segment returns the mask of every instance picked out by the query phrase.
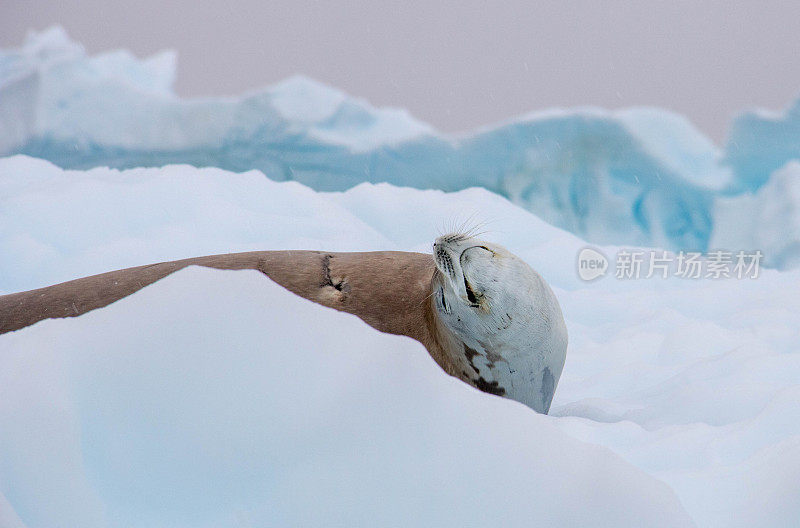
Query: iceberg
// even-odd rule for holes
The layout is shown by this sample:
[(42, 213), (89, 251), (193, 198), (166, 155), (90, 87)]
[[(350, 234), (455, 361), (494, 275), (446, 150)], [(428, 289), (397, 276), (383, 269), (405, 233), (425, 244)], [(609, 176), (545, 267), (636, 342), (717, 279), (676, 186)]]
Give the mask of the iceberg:
[[(720, 149), (683, 117), (660, 109), (640, 108), (612, 111), (595, 108), (542, 111), (461, 135), (444, 135), (399, 109), (379, 108), (301, 75), (262, 90), (235, 97), (181, 99), (172, 90), (177, 55), (169, 50), (141, 60), (121, 50), (90, 56), (59, 27), (31, 34), (21, 48), (0, 51), (0, 156), (23, 154), (48, 160), (64, 168), (81, 169), (103, 166), (119, 169), (184, 164), (243, 172), (257, 169), (274, 181), (296, 181), (320, 191), (344, 191), (365, 182), (454, 191), (478, 186), (505, 197), (548, 222), (593, 243), (658, 247), (676, 251), (709, 251), (718, 243), (736, 241), (737, 219), (720, 213), (729, 199), (742, 196), (742, 201), (768, 183), (776, 171), (800, 156), (800, 101), (783, 114), (752, 112), (737, 118), (725, 149)], [(750, 237), (748, 247), (726, 247), (729, 251), (778, 248), (782, 243)], [(798, 261), (775, 254), (765, 260), (771, 266), (794, 266)], [(800, 228), (795, 217), (786, 218), (790, 232)], [(760, 200), (753, 207), (771, 207)]]
[(765, 254), (765, 264), (781, 269), (800, 268), (800, 161), (791, 161), (773, 173), (766, 183), (753, 193), (745, 193), (731, 197), (720, 197), (715, 203), (714, 218), (717, 229), (711, 238), (711, 246), (718, 248), (757, 248)]
[(771, 174), (792, 160), (800, 160), (800, 99), (784, 112), (773, 112), (762, 109), (745, 113), (734, 121), (727, 144), (725, 154), (725, 163), (730, 166), (733, 173), (732, 191), (741, 192), (754, 192), (768, 181)]
[(124, 51), (89, 56), (58, 27), (31, 35), (21, 48), (0, 52), (0, 155), (24, 154), (46, 159), (66, 168), (161, 166), (174, 163), (217, 167), (238, 173), (256, 168), (275, 181), (294, 180), (322, 191), (345, 190), (364, 182), (453, 191), (478, 185), (508, 198), (555, 225), (593, 242), (658, 246), (674, 249), (706, 249), (713, 230), (711, 211), (714, 195), (730, 181), (730, 171), (719, 163), (721, 152), (683, 117), (661, 110), (643, 108), (615, 111), (592, 108), (540, 112), (464, 135), (444, 135), (400, 110), (378, 108), (307, 78), (296, 77), (263, 90), (231, 98), (181, 99), (172, 90), (176, 55), (168, 51), (140, 61)]

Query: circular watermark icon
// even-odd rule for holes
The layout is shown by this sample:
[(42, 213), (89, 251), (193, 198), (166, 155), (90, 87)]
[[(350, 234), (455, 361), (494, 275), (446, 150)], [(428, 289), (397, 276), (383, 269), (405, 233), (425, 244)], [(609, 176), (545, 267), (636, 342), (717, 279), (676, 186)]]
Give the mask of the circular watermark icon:
[(599, 278), (605, 275), (609, 265), (609, 261), (601, 252), (594, 248), (586, 247), (579, 252), (577, 262), (577, 271), (580, 278), (585, 281), (591, 281)]

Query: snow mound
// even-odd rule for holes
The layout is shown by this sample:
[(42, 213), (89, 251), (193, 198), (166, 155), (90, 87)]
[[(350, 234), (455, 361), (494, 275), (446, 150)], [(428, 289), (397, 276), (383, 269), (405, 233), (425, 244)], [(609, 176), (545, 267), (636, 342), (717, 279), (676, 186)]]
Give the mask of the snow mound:
[[(459, 200), (449, 201), (441, 191), (421, 191), (365, 183), (344, 193), (317, 193), (296, 182), (273, 182), (258, 171), (232, 173), (214, 168), (197, 169), (187, 166), (168, 166), (161, 169), (144, 168), (121, 171), (101, 167), (86, 171), (65, 171), (46, 161), (18, 156), (0, 159), (0, 270), (0, 292), (20, 291), (114, 269), (207, 254), (270, 249), (305, 249), (335, 251), (410, 249), (429, 253), (432, 242), (446, 224), (487, 213), (499, 225), (512, 222), (527, 226), (526, 251), (543, 255), (534, 258), (541, 270), (551, 272), (564, 286), (578, 283), (572, 269), (557, 268), (543, 258), (545, 251), (556, 251), (566, 259), (572, 259), (582, 241), (509, 204), (507, 200), (479, 188), (458, 192)], [(515, 242), (499, 232), (492, 238), (501, 244)]]
[[(274, 182), (255, 171), (242, 174), (180, 165), (157, 169), (66, 171), (42, 160), (18, 156), (0, 162), (0, 290), (17, 291), (116, 268), (209, 253), (277, 248), (426, 251), (441, 225), (475, 213), (475, 221), (490, 219), (485, 237), (504, 245), (526, 260), (550, 282), (562, 306), (571, 339), (567, 360), (549, 416), (539, 416), (519, 404), (479, 392), (442, 373), (420, 345), (406, 338), (379, 334), (354, 317), (331, 311), (289, 295), (257, 273), (186, 269), (104, 309), (73, 319), (49, 320), (0, 338), (0, 519), (28, 526), (184, 526), (485, 524), (608, 525), (787, 526), (800, 517), (800, 296), (800, 272), (765, 270), (755, 280), (617, 280), (610, 276), (587, 284), (576, 278), (575, 258), (586, 243), (481, 188), (447, 193), (364, 183), (345, 192), (320, 193), (294, 182)], [(790, 165), (780, 173), (777, 194), (792, 195), (797, 167)], [(617, 248), (600, 247), (607, 256)]]
[(603, 448), (574, 440), (548, 420), (515, 403), (485, 395), (442, 373), (421, 345), (409, 339), (376, 333), (355, 317), (326, 309), (292, 295), (256, 272), (228, 272), (196, 268), (184, 270), (113, 305), (75, 320), (50, 321), (1, 338), (4, 352), (0, 389), (1, 442), (0, 465), (7, 496), (28, 526), (208, 526), (484, 526), (488, 524), (580, 526), (598, 522), (610, 526), (691, 526), (691, 521), (670, 489)]

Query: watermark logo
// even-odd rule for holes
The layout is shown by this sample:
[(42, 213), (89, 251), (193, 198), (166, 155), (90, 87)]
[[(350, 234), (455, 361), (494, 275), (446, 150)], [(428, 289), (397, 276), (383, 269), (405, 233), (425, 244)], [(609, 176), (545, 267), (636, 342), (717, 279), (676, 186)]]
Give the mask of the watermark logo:
[[(621, 280), (677, 277), (685, 279), (756, 279), (759, 275), (763, 253), (758, 250), (733, 252), (733, 251), (716, 250), (705, 253), (681, 251), (677, 253), (653, 250), (621, 249), (615, 256), (613, 268), (614, 277)], [(610, 266), (609, 260), (596, 248), (586, 247), (579, 252), (577, 264), (579, 277), (585, 281), (591, 281), (605, 275)]]
[(594, 248), (586, 247), (579, 252), (577, 264), (578, 268), (578, 274), (581, 279), (585, 281), (591, 281), (604, 276), (609, 266), (608, 259), (600, 252)]

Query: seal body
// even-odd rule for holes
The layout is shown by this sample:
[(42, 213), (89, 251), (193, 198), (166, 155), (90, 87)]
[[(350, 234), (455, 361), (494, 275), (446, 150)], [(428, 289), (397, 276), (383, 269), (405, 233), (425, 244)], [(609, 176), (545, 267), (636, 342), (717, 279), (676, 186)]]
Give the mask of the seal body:
[(197, 265), (221, 269), (256, 269), (289, 291), (316, 303), (355, 315), (381, 332), (408, 336), (422, 343), (444, 371), (488, 393), (518, 400), (540, 412), (547, 412), (564, 362), (566, 332), (557, 301), (543, 280), (525, 263), (501, 247), (460, 235), (438, 238), (434, 246), (435, 258), (428, 254), (404, 252), (331, 253), (314, 251), (266, 251), (206, 256), (123, 269), (25, 292), (0, 296), (0, 333), (16, 330), (48, 318), (75, 317), (117, 301), (188, 265)]

